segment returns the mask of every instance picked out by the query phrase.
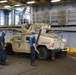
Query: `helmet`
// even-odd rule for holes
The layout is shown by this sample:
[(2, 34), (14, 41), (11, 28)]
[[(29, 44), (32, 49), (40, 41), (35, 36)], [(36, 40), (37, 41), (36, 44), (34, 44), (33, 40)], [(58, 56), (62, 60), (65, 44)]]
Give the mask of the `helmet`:
[(6, 30), (2, 30), (2, 34), (6, 34)]
[(34, 30), (31, 31), (32, 34), (36, 34), (36, 31)]

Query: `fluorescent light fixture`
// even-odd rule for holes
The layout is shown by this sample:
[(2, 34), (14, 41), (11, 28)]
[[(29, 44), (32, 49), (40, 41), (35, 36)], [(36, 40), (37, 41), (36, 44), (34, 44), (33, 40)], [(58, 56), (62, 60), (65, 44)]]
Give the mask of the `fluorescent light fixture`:
[(28, 1), (27, 4), (31, 4), (35, 3), (35, 1)]
[(59, 2), (61, 0), (51, 0), (51, 2)]
[(10, 8), (12, 6), (7, 5), (5, 6), (3, 7), (5, 8)]
[(0, 3), (2, 3), (9, 2), (7, 0), (1, 0)]
[(16, 6), (21, 6), (19, 4), (15, 4), (17, 5), (13, 5)]
[(16, 8), (16, 10), (22, 11), (24, 9), (22, 8)]

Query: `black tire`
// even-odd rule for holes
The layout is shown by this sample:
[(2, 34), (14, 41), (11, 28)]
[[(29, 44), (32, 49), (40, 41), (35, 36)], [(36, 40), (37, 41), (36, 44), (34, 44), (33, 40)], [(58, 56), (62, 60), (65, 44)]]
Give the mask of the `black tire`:
[(64, 52), (63, 51), (61, 57), (65, 57), (67, 53), (67, 51)]
[(13, 55), (14, 53), (12, 47), (13, 46), (9, 43), (7, 43), (5, 48), (6, 50), (7, 55)]
[(38, 50), (40, 54), (37, 53), (37, 57), (40, 59), (44, 60), (48, 58), (49, 56), (49, 54), (47, 48), (43, 46), (42, 46), (38, 48)]

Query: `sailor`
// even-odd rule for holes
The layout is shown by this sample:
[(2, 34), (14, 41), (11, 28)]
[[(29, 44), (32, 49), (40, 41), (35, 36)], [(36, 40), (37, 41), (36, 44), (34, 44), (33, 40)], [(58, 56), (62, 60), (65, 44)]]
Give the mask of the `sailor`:
[(32, 30), (32, 35), (29, 40), (30, 44), (30, 57), (31, 65), (33, 66), (37, 66), (35, 63), (35, 53), (39, 51), (36, 49), (36, 41), (35, 37), (36, 31), (34, 30)]
[(6, 34), (6, 30), (2, 30), (2, 35), (0, 37), (0, 49), (1, 55), (0, 53), (1, 59), (0, 58), (1, 62), (0, 64), (2, 65), (6, 65), (5, 66), (9, 64), (6, 64), (6, 58), (7, 58), (5, 50), (5, 37), (4, 37)]

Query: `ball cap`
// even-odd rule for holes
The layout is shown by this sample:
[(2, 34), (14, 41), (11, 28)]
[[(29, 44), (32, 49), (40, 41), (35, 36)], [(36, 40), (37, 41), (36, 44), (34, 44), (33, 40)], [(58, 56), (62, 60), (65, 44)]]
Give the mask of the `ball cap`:
[(36, 34), (37, 32), (34, 30), (31, 31), (32, 34)]
[(2, 30), (2, 34), (6, 34), (6, 30)]

